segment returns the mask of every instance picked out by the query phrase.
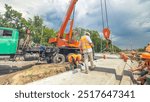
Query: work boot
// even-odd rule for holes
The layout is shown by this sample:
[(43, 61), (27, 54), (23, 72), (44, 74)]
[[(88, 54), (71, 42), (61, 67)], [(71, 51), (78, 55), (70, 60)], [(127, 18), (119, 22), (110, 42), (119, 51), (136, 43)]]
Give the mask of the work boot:
[(90, 71), (91, 70), (94, 70), (96, 66), (96, 65), (92, 66), (89, 66)]
[(78, 67), (82, 73), (82, 71), (83, 71), (81, 63), (80, 65), (79, 63)]
[(87, 69), (85, 69), (85, 74), (88, 74), (89, 70)]

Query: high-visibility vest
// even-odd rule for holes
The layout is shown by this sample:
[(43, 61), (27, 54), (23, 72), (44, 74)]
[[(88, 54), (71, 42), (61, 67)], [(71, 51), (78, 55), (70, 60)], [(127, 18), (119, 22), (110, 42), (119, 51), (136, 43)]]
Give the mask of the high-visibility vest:
[(149, 52), (150, 52), (150, 46), (149, 44), (146, 48), (146, 51)]
[(84, 50), (92, 48), (89, 42), (90, 41), (88, 41), (86, 36), (82, 36), (80, 40), (81, 46), (83, 50)]
[(72, 63), (74, 59), (75, 63), (77, 61), (81, 61), (82, 57), (82, 55), (80, 54), (69, 54), (68, 56), (68, 60), (71, 64)]

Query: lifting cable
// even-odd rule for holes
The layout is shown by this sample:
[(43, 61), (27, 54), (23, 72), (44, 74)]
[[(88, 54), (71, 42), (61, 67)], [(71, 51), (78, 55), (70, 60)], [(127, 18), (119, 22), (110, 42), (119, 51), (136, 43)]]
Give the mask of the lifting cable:
[(107, 28), (109, 28), (108, 19), (108, 18), (107, 5), (106, 0), (104, 0), (105, 4), (105, 8), (106, 18)]
[[(110, 30), (109, 30), (109, 20), (108, 20), (107, 3), (106, 0), (100, 0), (101, 3), (102, 26), (103, 26), (103, 33), (106, 40), (107, 40), (106, 47), (108, 49), (108, 45), (111, 43), (111, 40), (109, 38), (110, 37)], [(103, 6), (104, 5), (104, 7)], [(104, 13), (105, 13), (105, 14)], [(105, 16), (104, 16), (105, 15)], [(106, 23), (105, 23), (106, 22)]]
[[(109, 28), (109, 23), (108, 22), (110, 21), (108, 19), (107, 3), (106, 0), (100, 0), (101, 1), (101, 15), (102, 15), (102, 25), (103, 25), (103, 30), (104, 28)], [(105, 19), (104, 19), (104, 13), (105, 13)], [(106, 24), (105, 24), (105, 20), (106, 20)], [(103, 7), (103, 5), (105, 6)], [(105, 8), (104, 8), (105, 7)], [(106, 26), (105, 26), (106, 25)]]
[(104, 21), (103, 8), (103, 4), (102, 0), (101, 1), (101, 8), (102, 20), (102, 25), (104, 30), (105, 24), (104, 26)]

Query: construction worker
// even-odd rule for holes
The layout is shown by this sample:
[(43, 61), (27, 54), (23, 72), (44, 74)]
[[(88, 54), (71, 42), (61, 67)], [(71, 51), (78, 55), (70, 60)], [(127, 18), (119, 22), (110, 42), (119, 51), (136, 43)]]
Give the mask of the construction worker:
[(145, 51), (150, 53), (150, 44), (149, 42), (145, 50)]
[(133, 64), (133, 60), (135, 60), (137, 52), (134, 50), (131, 51), (130, 59)]
[(85, 71), (86, 74), (88, 74), (89, 67), (88, 64), (89, 59), (91, 64), (91, 69), (94, 69), (93, 57), (93, 53), (92, 49), (94, 46), (90, 37), (90, 33), (89, 32), (85, 32), (85, 34), (81, 37), (79, 47), (80, 47), (80, 51), (84, 56)]
[(120, 58), (124, 60), (124, 62), (127, 62), (128, 58), (128, 57), (125, 53), (121, 52), (118, 54), (120, 54)]
[(142, 56), (140, 56), (143, 61), (140, 63), (139, 64), (137, 68), (134, 68), (128, 69), (132, 72), (137, 71), (141, 71), (140, 76), (135, 80), (140, 81), (141, 81), (141, 85), (143, 85), (148, 79), (148, 83), (146, 84), (149, 84), (150, 76), (149, 78), (150, 72), (150, 60), (149, 59), (145, 59), (145, 57), (141, 55)]
[(70, 68), (72, 69), (73, 73), (73, 74), (77, 72), (75, 69), (76, 68), (77, 68), (79, 64), (80, 64), (82, 59), (82, 55), (80, 54), (72, 53), (68, 55), (68, 61), (70, 64)]

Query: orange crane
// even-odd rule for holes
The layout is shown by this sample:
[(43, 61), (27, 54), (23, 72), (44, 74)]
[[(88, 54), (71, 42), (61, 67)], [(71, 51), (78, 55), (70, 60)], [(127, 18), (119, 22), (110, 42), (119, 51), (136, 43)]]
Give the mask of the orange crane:
[(73, 34), (72, 27), (73, 29), (74, 19), (71, 19), (70, 24), (70, 29), (68, 35), (67, 33), (64, 39), (64, 33), (67, 25), (69, 21), (73, 11), (75, 7), (75, 5), (78, 0), (71, 0), (71, 2), (65, 17), (63, 22), (62, 23), (62, 24), (58, 33), (57, 32), (57, 37), (55, 38), (51, 38), (49, 39), (49, 43), (51, 43), (52, 45), (52, 43), (56, 44), (57, 47), (68, 47), (72, 48), (70, 47), (74, 48), (78, 48), (79, 44), (79, 42), (73, 39), (72, 38)]
[[(59, 48), (59, 54), (61, 54), (61, 55), (60, 59), (58, 55), (56, 59), (62, 60), (65, 56), (67, 56), (71, 53), (76, 53), (76, 51), (79, 51), (79, 41), (73, 39), (73, 29), (74, 19), (74, 15), (73, 10), (74, 12), (75, 6), (78, 0), (71, 0), (70, 4), (65, 17), (60, 28), (56, 38), (51, 38), (49, 39), (49, 43), (52, 44), (56, 45), (57, 48)], [(103, 32), (106, 39), (109, 40), (110, 31), (109, 28), (104, 28)], [(66, 34), (64, 38), (64, 35), (65, 31), (68, 23), (69, 23), (70, 20), (70, 28), (69, 33)], [(71, 20), (71, 16), (73, 12), (73, 18)], [(107, 23), (108, 25), (108, 20)]]
[[(59, 50), (59, 54), (52, 60), (56, 60), (52, 62), (63, 62), (68, 59), (67, 58), (66, 56), (67, 56), (71, 53), (77, 53), (75, 52), (79, 51), (79, 41), (73, 39), (73, 29), (74, 19), (74, 15), (73, 11), (75, 10), (75, 6), (78, 0), (71, 0), (70, 4), (65, 17), (60, 28), (56, 38), (51, 38), (49, 39), (49, 43), (52, 44), (56, 45), (56, 46)], [(70, 28), (69, 33), (66, 34), (64, 38), (64, 35), (65, 31), (68, 23), (69, 23), (70, 20)], [(73, 12), (73, 17), (71, 20), (71, 16)]]

